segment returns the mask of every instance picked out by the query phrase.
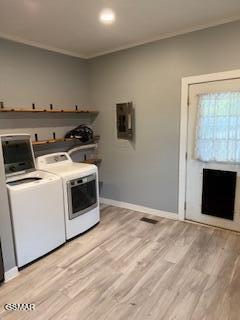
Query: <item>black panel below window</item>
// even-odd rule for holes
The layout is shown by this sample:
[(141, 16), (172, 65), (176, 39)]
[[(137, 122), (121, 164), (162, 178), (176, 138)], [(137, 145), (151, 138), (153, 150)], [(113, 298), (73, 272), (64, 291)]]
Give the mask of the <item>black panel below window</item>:
[(209, 169), (203, 169), (203, 177), (202, 200), (202, 214), (214, 216), (226, 219), (233, 220), (234, 214), (235, 194), (237, 173), (230, 171), (215, 170)]

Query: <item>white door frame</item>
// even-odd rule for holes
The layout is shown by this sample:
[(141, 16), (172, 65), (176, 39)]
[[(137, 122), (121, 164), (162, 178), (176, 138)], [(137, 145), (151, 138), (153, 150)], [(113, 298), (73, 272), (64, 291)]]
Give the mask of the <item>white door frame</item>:
[(180, 130), (180, 140), (179, 163), (179, 184), (178, 207), (178, 216), (179, 220), (185, 220), (185, 210), (186, 188), (186, 166), (187, 140), (188, 112), (188, 105), (189, 89), (190, 85), (197, 84), (214, 81), (219, 81), (223, 80), (236, 79), (240, 78), (240, 69), (235, 70), (216, 73), (187, 77), (182, 78), (181, 93), (181, 107)]

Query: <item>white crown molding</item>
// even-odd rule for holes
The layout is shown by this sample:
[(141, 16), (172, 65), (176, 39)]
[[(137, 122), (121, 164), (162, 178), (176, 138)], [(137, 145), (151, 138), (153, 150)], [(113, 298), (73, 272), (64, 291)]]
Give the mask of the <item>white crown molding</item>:
[(147, 207), (137, 205), (129, 203), (123, 202), (118, 201), (106, 198), (102, 198), (101, 196), (100, 201), (100, 203), (106, 205), (110, 205), (127, 209), (134, 211), (150, 214), (152, 215), (170, 219), (177, 220), (178, 218), (178, 214), (170, 212), (154, 209)]
[(24, 39), (20, 37), (1, 32), (0, 33), (0, 38), (3, 38), (35, 47), (62, 54), (79, 58), (86, 59), (90, 59), (105, 55), (123, 50), (124, 50), (151, 43), (161, 40), (170, 38), (181, 35), (217, 26), (240, 20), (240, 15), (236, 15), (236, 16), (228, 18), (221, 19), (211, 23), (201, 24), (197, 26), (183, 29), (175, 32), (166, 33), (156, 37), (150, 39), (146, 39), (142, 41), (135, 42), (131, 44), (124, 46), (120, 46), (110, 50), (103, 51), (97, 52), (93, 54), (82, 54), (78, 52), (65, 50), (60, 48), (58, 48), (33, 41)]
[(10, 40), (16, 42), (31, 46), (46, 50), (62, 54), (78, 58), (85, 59), (88, 57), (80, 54), (75, 52), (62, 49), (51, 46), (46, 45), (38, 42), (27, 40), (20, 37), (11, 35), (6, 33), (0, 32), (0, 38), (7, 39), (5, 40)]
[(5, 272), (4, 276), (5, 280), (5, 282), (7, 282), (11, 280), (17, 276), (18, 276), (19, 272), (18, 273), (18, 269), (17, 267), (13, 267), (13, 268)]

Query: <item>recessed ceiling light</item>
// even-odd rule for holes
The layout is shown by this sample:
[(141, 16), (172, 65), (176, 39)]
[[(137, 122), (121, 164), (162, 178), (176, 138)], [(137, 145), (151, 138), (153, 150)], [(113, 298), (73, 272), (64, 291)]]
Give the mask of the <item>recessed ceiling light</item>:
[(115, 13), (110, 9), (104, 9), (100, 14), (100, 21), (105, 24), (112, 24), (115, 20)]
[(35, 2), (37, 1), (31, 0), (24, 0), (24, 3), (27, 8), (32, 11), (37, 11), (39, 8), (39, 3)]

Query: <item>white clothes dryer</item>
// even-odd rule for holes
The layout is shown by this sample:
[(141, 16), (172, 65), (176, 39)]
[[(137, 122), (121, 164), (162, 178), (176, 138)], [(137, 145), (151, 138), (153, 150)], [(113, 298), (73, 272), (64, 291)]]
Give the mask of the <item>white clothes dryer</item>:
[(70, 239), (86, 231), (95, 225), (100, 221), (99, 200), (98, 175), (98, 170), (95, 165), (73, 162), (69, 155), (64, 152), (45, 155), (37, 158), (36, 161), (38, 169), (47, 171), (61, 177), (63, 186), (65, 215), (66, 239)]

